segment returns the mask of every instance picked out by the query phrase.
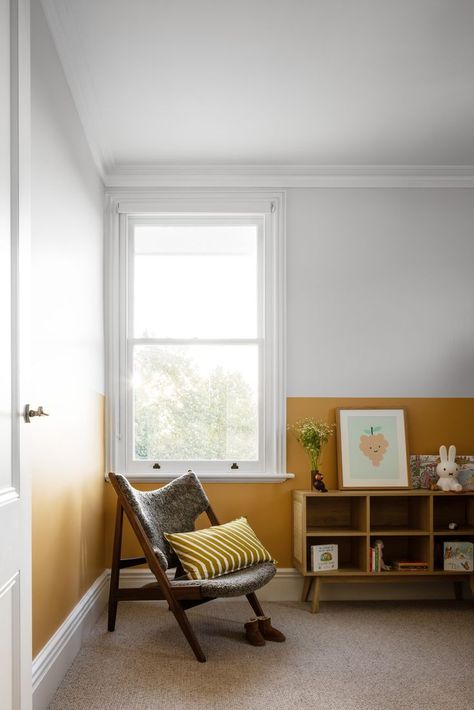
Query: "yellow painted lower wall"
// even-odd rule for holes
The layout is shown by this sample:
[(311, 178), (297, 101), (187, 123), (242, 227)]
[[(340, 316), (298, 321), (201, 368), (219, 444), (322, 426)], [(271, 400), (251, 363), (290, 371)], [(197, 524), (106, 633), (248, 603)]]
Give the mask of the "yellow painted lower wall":
[(59, 392), (56, 400), (47, 401), (54, 416), (32, 423), (33, 450), (32, 535), (33, 583), (33, 658), (38, 653), (104, 569), (104, 457), (103, 396), (92, 392), (77, 393), (72, 408)]
[[(410, 453), (436, 453), (442, 443), (456, 445), (459, 454), (474, 454), (474, 398), (288, 398), (287, 403), (287, 420), (289, 425), (301, 417), (312, 416), (334, 422), (336, 407), (405, 407), (407, 414), (407, 427)], [(280, 567), (291, 567), (291, 493), (293, 489), (308, 489), (310, 483), (309, 464), (306, 454), (291, 434), (288, 434), (287, 470), (296, 474), (295, 479), (275, 484), (237, 484), (227, 483), (205, 484), (206, 491), (219, 518), (223, 522), (245, 514), (258, 535), (276, 558)], [(337, 488), (336, 443), (334, 437), (326, 448), (321, 464), (327, 488)], [(110, 485), (106, 484), (105, 506), (106, 526), (106, 564), (110, 566), (115, 505), (115, 495)], [(124, 554), (133, 555), (139, 552), (128, 525), (124, 534)], [(158, 484), (139, 484), (139, 488), (146, 489), (155, 488)]]

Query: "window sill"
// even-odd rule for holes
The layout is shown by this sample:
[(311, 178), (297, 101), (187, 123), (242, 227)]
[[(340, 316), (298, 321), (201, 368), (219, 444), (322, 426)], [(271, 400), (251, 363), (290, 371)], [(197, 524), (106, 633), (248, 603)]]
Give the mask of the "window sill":
[[(233, 475), (217, 473), (210, 473), (208, 474), (198, 474), (199, 481), (206, 483), (281, 483), (294, 478), (295, 474), (291, 473), (281, 474), (275, 474), (271, 473), (265, 474), (260, 473), (254, 474), (233, 474)], [(127, 480), (137, 483), (164, 483), (169, 482), (179, 477), (178, 474), (147, 474), (126, 474)], [(106, 479), (108, 482), (108, 475)]]

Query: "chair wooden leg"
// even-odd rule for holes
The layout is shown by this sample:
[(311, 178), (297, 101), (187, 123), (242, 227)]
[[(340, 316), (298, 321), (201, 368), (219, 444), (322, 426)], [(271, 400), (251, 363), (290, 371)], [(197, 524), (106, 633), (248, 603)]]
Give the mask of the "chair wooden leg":
[(254, 592), (246, 595), (247, 598), (256, 616), (264, 616), (265, 614), (255, 593)]
[(112, 559), (109, 595), (108, 616), (108, 631), (113, 632), (115, 628), (118, 600), (118, 594), (120, 570), (121, 543), (122, 539), (123, 519), (123, 509), (119, 501), (117, 501), (115, 524), (115, 528)]
[(203, 652), (186, 614), (180, 605), (177, 602), (172, 609), (175, 617), (182, 631), (193, 651), (197, 660), (202, 663), (206, 661), (206, 657)]

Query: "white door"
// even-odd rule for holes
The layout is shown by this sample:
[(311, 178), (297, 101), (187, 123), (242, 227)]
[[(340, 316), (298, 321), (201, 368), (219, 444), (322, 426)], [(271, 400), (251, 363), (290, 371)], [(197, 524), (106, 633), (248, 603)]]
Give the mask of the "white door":
[(0, 710), (28, 710), (31, 706), (31, 595), (30, 484), (25, 454), (29, 426), (22, 418), (22, 402), (27, 369), (25, 339), (28, 329), (25, 317), (27, 304), (29, 225), (29, 71), (29, 0), (0, 0)]

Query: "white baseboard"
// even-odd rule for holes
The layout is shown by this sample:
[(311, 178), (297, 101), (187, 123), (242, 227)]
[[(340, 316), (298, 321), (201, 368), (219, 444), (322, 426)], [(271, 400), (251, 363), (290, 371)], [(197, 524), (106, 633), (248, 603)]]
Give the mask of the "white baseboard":
[(33, 691), (33, 710), (45, 710), (49, 705), (56, 690), (62, 681), (72, 662), (82, 646), (83, 640), (94, 625), (107, 604), (108, 588), (110, 576), (110, 570), (105, 570), (92, 585), (33, 661), (32, 671)]
[[(453, 583), (445, 580), (434, 583), (418, 581), (409, 584), (405, 582), (397, 584), (395, 581), (391, 584), (368, 582), (367, 584), (359, 583), (332, 584), (328, 582), (324, 582), (321, 589), (321, 601), (328, 601), (401, 600), (432, 599), (452, 599), (454, 595)], [(263, 601), (300, 601), (302, 590), (303, 578), (295, 568), (278, 568), (275, 577), (264, 587), (258, 591), (259, 598)], [(129, 568), (121, 571), (122, 586), (137, 587), (156, 581), (150, 570)], [(241, 597), (221, 599), (222, 601), (239, 600)], [(469, 599), (469, 593), (464, 595)]]

